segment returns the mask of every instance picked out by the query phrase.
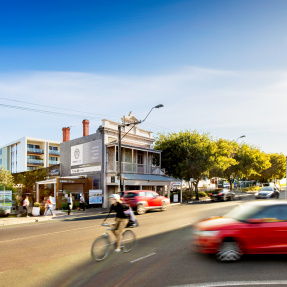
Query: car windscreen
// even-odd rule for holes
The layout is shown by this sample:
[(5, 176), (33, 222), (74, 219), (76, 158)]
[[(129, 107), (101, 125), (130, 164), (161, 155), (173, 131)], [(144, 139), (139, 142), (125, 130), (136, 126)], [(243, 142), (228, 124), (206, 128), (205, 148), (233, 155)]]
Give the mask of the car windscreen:
[(263, 209), (263, 206), (259, 206), (254, 204), (243, 204), (237, 206), (225, 214), (224, 217), (232, 218), (239, 221), (245, 221), (253, 216)]
[(262, 187), (259, 191), (259, 192), (272, 191), (275, 189), (272, 187)]

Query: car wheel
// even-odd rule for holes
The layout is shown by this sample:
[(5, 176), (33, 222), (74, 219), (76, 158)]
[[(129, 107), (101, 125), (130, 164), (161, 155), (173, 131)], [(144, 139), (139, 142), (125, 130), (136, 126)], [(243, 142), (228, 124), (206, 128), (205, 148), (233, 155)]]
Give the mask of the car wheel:
[(237, 261), (241, 258), (242, 254), (240, 249), (238, 245), (235, 241), (223, 241), (216, 255), (216, 257), (219, 261), (226, 262), (233, 262)]
[(161, 209), (162, 211), (166, 211), (167, 210), (167, 206), (166, 202), (162, 202)]
[(140, 215), (144, 214), (146, 211), (146, 210), (143, 204), (139, 204), (136, 209), (137, 214)]

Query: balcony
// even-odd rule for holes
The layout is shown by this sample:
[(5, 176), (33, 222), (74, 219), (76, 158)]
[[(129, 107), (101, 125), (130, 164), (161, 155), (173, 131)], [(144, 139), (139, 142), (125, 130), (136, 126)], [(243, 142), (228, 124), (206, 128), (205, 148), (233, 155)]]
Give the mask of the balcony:
[(41, 159), (27, 159), (27, 164), (30, 165), (42, 166), (43, 164), (43, 160)]
[(54, 155), (59, 156), (60, 155), (60, 151), (56, 150), (49, 150), (49, 155)]
[(55, 165), (59, 164), (59, 161), (51, 160), (49, 160), (49, 165)]
[(27, 148), (27, 153), (38, 154), (44, 154), (44, 150), (43, 149), (33, 148)]
[[(161, 166), (155, 166), (143, 164), (131, 163), (126, 162), (122, 162), (122, 173), (127, 173), (144, 174), (148, 174), (161, 175), (165, 174), (163, 170), (159, 167)], [(109, 170), (109, 172), (117, 172), (118, 162), (116, 164), (116, 170)]]

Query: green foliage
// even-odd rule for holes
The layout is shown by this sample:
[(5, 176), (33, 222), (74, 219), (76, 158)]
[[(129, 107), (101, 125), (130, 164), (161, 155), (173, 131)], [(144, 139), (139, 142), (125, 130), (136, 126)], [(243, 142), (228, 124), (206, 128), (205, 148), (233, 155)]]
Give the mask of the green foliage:
[(4, 188), (5, 191), (5, 187), (9, 186), (7, 185), (12, 185), (13, 183), (13, 177), (10, 172), (10, 171), (4, 169), (6, 168), (2, 167), (1, 166), (0, 173), (0, 183)]
[(155, 149), (162, 150), (162, 165), (166, 170), (168, 174), (174, 177), (188, 181), (192, 178), (194, 178), (194, 183), (196, 195), (196, 199), (199, 199), (197, 186), (200, 179), (205, 176), (208, 176), (209, 171), (216, 166), (216, 146), (209, 134), (200, 134), (196, 131), (183, 131), (177, 134), (171, 133), (166, 135), (160, 134), (155, 143)]
[(262, 171), (261, 176), (261, 182), (267, 182), (272, 179), (277, 178), (281, 179), (282, 178), (286, 175), (286, 160), (285, 156), (281, 153), (280, 154), (276, 153), (273, 153), (269, 154), (271, 166), (268, 168)]
[(34, 205), (34, 207), (40, 207), (40, 204), (37, 202), (35, 202)]
[(38, 169), (36, 170), (28, 171), (24, 173), (14, 175), (14, 179), (15, 183), (19, 183), (23, 184), (28, 191), (30, 191), (33, 189), (33, 185), (38, 181), (41, 181), (47, 178), (47, 173), (46, 169)]

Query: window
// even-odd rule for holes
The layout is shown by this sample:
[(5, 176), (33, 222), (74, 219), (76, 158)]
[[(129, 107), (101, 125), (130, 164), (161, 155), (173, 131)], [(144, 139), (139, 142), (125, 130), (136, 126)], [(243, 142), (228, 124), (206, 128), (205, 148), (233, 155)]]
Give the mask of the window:
[(49, 150), (56, 151), (58, 151), (58, 147), (50, 146), (49, 145)]
[(2, 149), (0, 149), (0, 155), (2, 155)]
[(2, 165), (2, 159), (0, 159), (0, 165)]
[(276, 205), (278, 206), (273, 206), (265, 208), (255, 215), (253, 218), (259, 218), (259, 219), (263, 218), (267, 218), (287, 221), (287, 206), (285, 205), (280, 206)]
[(151, 192), (145, 192), (145, 196), (148, 197), (153, 197), (153, 193)]

